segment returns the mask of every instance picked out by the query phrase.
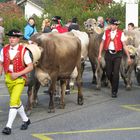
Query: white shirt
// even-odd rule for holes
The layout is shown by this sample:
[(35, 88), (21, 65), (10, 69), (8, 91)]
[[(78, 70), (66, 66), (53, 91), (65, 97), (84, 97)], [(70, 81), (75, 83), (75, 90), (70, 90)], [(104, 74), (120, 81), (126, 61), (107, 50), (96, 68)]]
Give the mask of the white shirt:
[[(112, 42), (114, 41), (110, 41), (109, 48), (107, 49), (111, 50), (115, 50), (114, 42)], [(113, 31), (110, 32), (111, 36), (111, 39), (113, 40), (115, 37), (117, 33), (117, 30)], [(125, 38), (124, 32), (122, 32), (121, 39), (122, 42), (126, 41), (126, 36)], [(105, 32), (104, 33), (102, 39), (105, 40), (106, 39)]]
[[(10, 59), (13, 60), (13, 59), (17, 53), (18, 52), (18, 48), (19, 44), (18, 43), (15, 47), (11, 47), (11, 45), (9, 51)], [(24, 63), (27, 65), (32, 62), (32, 60), (29, 54), (29, 52), (27, 49), (24, 55)], [(0, 61), (3, 62), (4, 60), (3, 50), (2, 48), (0, 55)], [(13, 72), (13, 64), (10, 64), (9, 66), (9, 70)]]

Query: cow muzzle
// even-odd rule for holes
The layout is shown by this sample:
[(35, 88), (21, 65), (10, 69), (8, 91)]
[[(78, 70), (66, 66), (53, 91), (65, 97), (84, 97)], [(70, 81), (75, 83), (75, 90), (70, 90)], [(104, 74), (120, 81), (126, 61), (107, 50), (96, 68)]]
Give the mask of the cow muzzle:
[(36, 67), (35, 70), (35, 75), (40, 83), (41, 83), (42, 86), (47, 86), (51, 84), (51, 78), (48, 73), (45, 72), (39, 68)]
[(139, 73), (140, 73), (140, 65), (136, 66), (136, 72)]

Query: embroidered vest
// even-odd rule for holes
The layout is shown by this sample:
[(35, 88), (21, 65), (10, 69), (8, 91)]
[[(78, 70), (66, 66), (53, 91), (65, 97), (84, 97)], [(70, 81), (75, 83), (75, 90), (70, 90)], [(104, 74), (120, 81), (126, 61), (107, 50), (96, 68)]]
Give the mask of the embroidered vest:
[[(9, 72), (9, 65), (12, 64), (13, 64), (13, 71), (15, 72), (19, 72), (23, 70), (24, 68), (25, 70), (24, 60), (23, 62), (23, 57), (25, 53), (26, 50), (24, 46), (23, 45), (19, 45), (17, 52), (17, 53), (13, 59), (14, 60), (10, 60), (10, 54), (9, 53), (10, 45), (8, 45), (4, 47), (3, 50), (4, 60), (3, 65), (5, 73)], [(22, 75), (22, 77), (26, 79), (26, 75)]]
[(121, 39), (122, 31), (121, 30), (117, 30), (117, 32), (114, 39), (112, 40), (111, 39), (111, 32), (110, 34), (111, 30), (106, 30), (105, 33), (106, 38), (104, 44), (104, 49), (107, 50), (108, 50), (108, 46), (109, 48), (110, 41), (113, 41), (114, 43), (116, 53), (117, 52), (122, 50), (123, 46), (122, 41), (121, 43)]

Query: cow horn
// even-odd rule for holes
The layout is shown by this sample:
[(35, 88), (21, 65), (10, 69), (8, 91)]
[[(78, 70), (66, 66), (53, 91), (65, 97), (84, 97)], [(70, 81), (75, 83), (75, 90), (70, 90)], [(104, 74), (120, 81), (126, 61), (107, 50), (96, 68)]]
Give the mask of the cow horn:
[(34, 64), (37, 63), (37, 62), (40, 58), (41, 57), (41, 53), (43, 50), (44, 49), (35, 44), (30, 44), (25, 46), (27, 47), (25, 48), (29, 49), (32, 54), (33, 58), (33, 62)]

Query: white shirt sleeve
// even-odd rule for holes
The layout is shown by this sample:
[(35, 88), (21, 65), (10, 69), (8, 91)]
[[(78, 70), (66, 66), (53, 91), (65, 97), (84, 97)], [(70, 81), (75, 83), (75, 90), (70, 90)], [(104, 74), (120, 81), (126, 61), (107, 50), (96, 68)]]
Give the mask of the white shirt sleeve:
[(4, 60), (3, 53), (3, 49), (1, 49), (0, 56), (0, 61), (3, 62)]
[(28, 50), (27, 49), (24, 55), (24, 61), (26, 65), (27, 65), (32, 62), (32, 59), (31, 58)]
[(125, 38), (124, 32), (122, 32), (121, 39), (122, 42), (126, 41), (126, 36)]
[(103, 40), (107, 39), (106, 38), (105, 33), (105, 31), (102, 37)]

